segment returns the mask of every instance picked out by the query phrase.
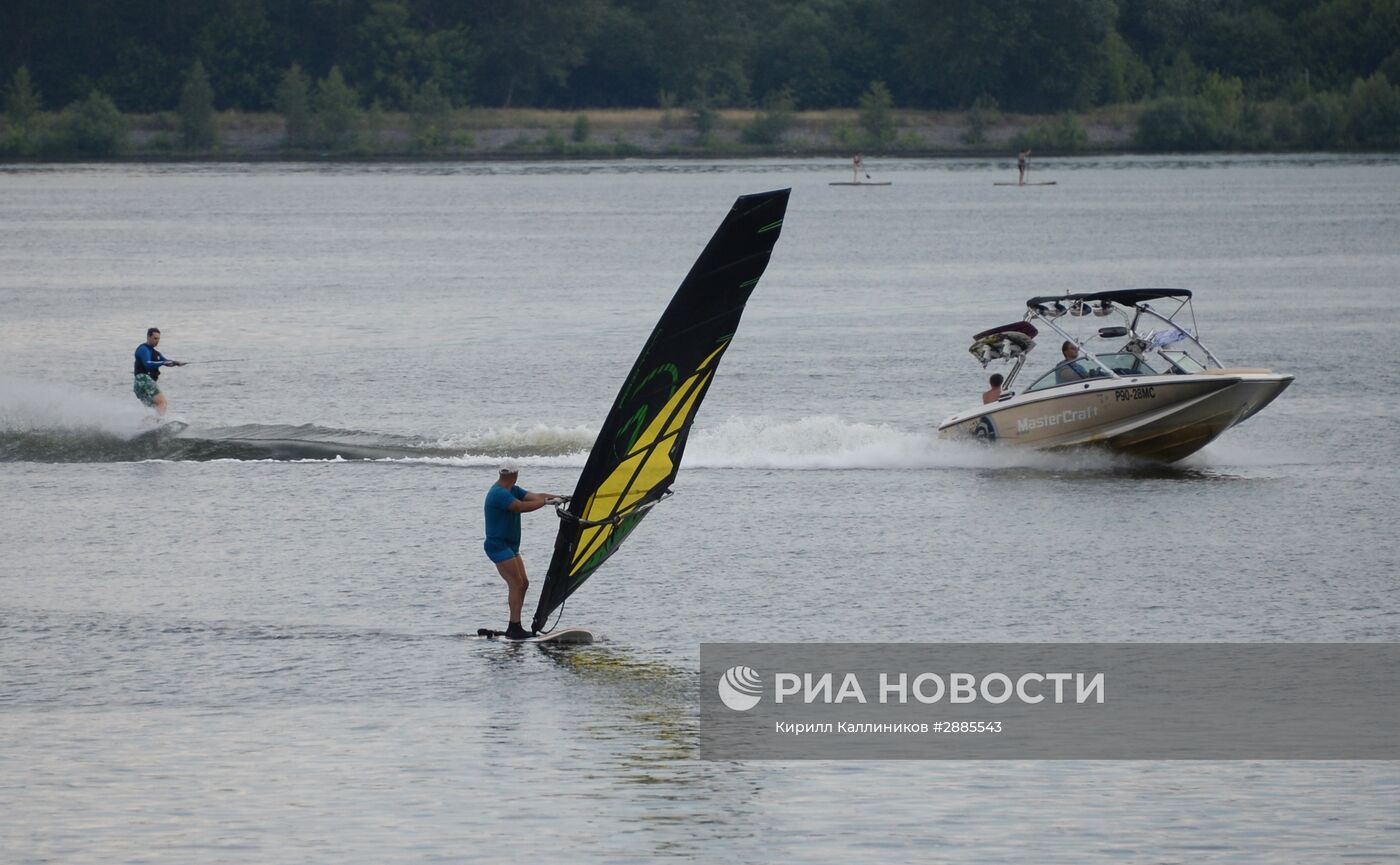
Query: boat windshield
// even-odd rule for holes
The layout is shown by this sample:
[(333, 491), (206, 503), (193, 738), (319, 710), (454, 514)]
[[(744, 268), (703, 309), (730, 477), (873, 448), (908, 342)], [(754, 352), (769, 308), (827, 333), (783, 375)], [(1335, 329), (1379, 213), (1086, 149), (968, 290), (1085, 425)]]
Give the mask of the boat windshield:
[(1171, 371), (1182, 374), (1202, 373), (1208, 368), (1185, 351), (1175, 351), (1163, 350), (1158, 353), (1171, 365)]
[[(1026, 391), (1030, 392), (1076, 382), (1086, 379), (1108, 376), (1103, 368), (1086, 358), (1082, 358), (1069, 362), (1062, 362), (1039, 378)], [(1130, 352), (1118, 352), (1096, 355), (1101, 364), (1121, 376), (1157, 375), (1161, 373), (1150, 365), (1142, 358)]]

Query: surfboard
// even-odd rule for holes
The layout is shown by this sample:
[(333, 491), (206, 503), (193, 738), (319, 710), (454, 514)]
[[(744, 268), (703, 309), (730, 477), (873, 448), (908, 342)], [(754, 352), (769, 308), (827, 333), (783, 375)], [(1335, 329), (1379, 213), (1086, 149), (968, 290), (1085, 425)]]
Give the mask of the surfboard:
[(528, 638), (516, 639), (506, 636), (505, 632), (483, 628), (478, 630), (477, 636), (495, 641), (514, 643), (530, 643), (564, 645), (588, 645), (594, 643), (594, 635), (588, 629), (575, 627), (557, 629), (548, 633), (538, 634)]
[(829, 186), (888, 186), (892, 185), (892, 181), (879, 182), (869, 181), (864, 182), (829, 182)]
[(994, 186), (1009, 186), (1013, 187), (1020, 186), (1046, 186), (1057, 185), (1057, 182), (1053, 181), (1047, 182), (1027, 182), (1023, 184), (1015, 182), (994, 182)]

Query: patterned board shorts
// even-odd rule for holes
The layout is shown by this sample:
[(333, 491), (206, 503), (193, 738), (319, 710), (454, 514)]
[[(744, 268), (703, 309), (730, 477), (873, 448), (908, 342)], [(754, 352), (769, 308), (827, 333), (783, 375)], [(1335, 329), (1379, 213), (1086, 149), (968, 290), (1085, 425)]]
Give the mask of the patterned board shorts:
[(148, 406), (154, 406), (154, 397), (161, 393), (156, 381), (145, 373), (134, 376), (133, 393), (142, 403)]

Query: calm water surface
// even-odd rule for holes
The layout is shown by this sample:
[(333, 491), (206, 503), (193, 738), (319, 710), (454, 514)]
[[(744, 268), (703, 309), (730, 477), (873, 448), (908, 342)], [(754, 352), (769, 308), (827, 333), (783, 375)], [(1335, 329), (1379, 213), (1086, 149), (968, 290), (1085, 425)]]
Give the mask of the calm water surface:
[[(1400, 377), (1385, 351), (1400, 327), (1400, 159), (1047, 159), (1034, 169), (1056, 187), (993, 187), (1015, 173), (1011, 162), (868, 163), (889, 188), (830, 188), (849, 168), (817, 162), (325, 166), (36, 166), (0, 170), (0, 335), (12, 361), (0, 387), (0, 858), (7, 862), (386, 862), (561, 857), (580, 862), (1385, 862), (1400, 858), (1400, 768), (1388, 763), (705, 763), (695, 752), (700, 641), (1397, 641), (1400, 629), (1394, 514), (1400, 509)], [(475, 642), (463, 635), (504, 623), (504, 588), (480, 550), (482, 497), (502, 454), (521, 459), (525, 487), (569, 492), (607, 407), (662, 307), (738, 193), (793, 186), (785, 232), (700, 416), (675, 494), (566, 608), (563, 623), (594, 627), (599, 644), (563, 653)], [(985, 374), (965, 352), (972, 333), (1016, 318), (1030, 295), (1161, 284), (1195, 289), (1201, 336), (1227, 363), (1295, 373), (1297, 382), (1275, 405), (1183, 464), (1162, 470), (1095, 456), (1010, 455), (938, 442), (936, 422), (978, 400)], [(143, 412), (129, 392), (131, 350), (154, 324), (171, 358), (228, 362), (173, 369), (161, 380), (187, 433), (163, 444), (129, 442)], [(545, 512), (525, 517), (526, 566), (542, 579), (556, 520)]]

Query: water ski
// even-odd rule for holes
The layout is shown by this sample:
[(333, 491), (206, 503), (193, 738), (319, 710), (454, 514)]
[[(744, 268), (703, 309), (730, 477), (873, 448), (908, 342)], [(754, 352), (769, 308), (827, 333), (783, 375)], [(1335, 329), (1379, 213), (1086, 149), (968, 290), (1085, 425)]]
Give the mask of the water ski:
[(1012, 182), (994, 182), (994, 186), (1009, 186), (1013, 187), (1018, 186), (1046, 186), (1057, 185), (1057, 182), (1053, 181), (1049, 181), (1047, 182), (1028, 182), (1024, 183)]
[(587, 629), (575, 627), (557, 629), (547, 633), (543, 633), (522, 639), (514, 639), (506, 636), (505, 632), (484, 628), (478, 630), (477, 635), (483, 638), (513, 643), (533, 643), (563, 645), (586, 645), (594, 643), (594, 635)]
[(871, 181), (863, 182), (829, 182), (829, 186), (888, 186), (892, 185), (892, 181), (877, 182)]

